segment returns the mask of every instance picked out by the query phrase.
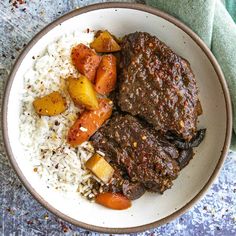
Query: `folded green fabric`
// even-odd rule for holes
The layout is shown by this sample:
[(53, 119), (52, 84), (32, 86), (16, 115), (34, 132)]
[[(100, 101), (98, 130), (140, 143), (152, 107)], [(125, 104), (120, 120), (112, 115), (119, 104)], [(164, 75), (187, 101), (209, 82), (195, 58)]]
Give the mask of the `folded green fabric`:
[(225, 0), (225, 2), (224, 2), (227, 9), (230, 14), (236, 23), (236, 0)]
[[(222, 69), (229, 87), (233, 109), (233, 134), (231, 144), (231, 150), (236, 151), (236, 25), (234, 22), (232, 17), (236, 18), (236, 0), (227, 0), (223, 1), (217, 0), (146, 0), (146, 4), (157, 8), (170, 14), (181, 20), (200, 36), (212, 51), (219, 63)], [(226, 6), (229, 11), (226, 10)]]

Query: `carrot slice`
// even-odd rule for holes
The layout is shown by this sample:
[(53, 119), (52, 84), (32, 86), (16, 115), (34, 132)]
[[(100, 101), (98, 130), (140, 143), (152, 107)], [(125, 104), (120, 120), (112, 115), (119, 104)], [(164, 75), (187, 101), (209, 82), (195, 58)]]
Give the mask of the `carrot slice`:
[(96, 202), (97, 203), (102, 205), (108, 208), (109, 208), (117, 210), (123, 210), (129, 208), (131, 205), (131, 201), (123, 195), (118, 193), (105, 192), (97, 195), (95, 200)]
[(81, 74), (85, 75), (91, 82), (94, 82), (95, 77), (97, 68), (99, 65), (101, 57), (98, 55), (91, 49), (85, 45), (83, 44), (78, 44), (78, 45), (72, 48), (71, 55), (72, 62)]
[(99, 109), (94, 111), (85, 111), (75, 122), (69, 130), (67, 139), (69, 144), (74, 147), (86, 141), (96, 132), (98, 128), (100, 128), (103, 123), (111, 116), (112, 112), (112, 101), (108, 99), (104, 98), (100, 99), (99, 100)]
[(96, 76), (95, 89), (98, 93), (105, 95), (110, 93), (115, 87), (117, 77), (116, 64), (116, 57), (110, 54), (109, 55), (105, 55), (103, 56), (98, 68)]

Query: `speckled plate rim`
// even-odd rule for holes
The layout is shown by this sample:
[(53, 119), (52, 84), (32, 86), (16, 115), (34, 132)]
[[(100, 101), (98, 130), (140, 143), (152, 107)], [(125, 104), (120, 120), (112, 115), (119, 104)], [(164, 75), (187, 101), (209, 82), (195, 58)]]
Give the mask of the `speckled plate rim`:
[[(48, 210), (62, 219), (77, 226), (93, 231), (105, 233), (131, 233), (144, 231), (164, 224), (176, 218), (184, 213), (196, 203), (206, 192), (213, 182), (220, 170), (229, 149), (232, 132), (232, 110), (230, 97), (227, 85), (224, 76), (218, 63), (209, 49), (201, 39), (189, 28), (184, 24), (175, 18), (157, 9), (145, 5), (129, 3), (99, 3), (71, 11), (48, 25), (35, 36), (33, 38), (22, 52), (16, 61), (10, 74), (5, 89), (2, 106), (2, 123), (3, 141), (5, 145), (7, 155), (8, 155), (10, 162), (19, 178), (28, 191), (32, 194), (34, 198), (44, 206)], [(96, 226), (78, 221), (64, 214), (53, 207), (39, 195), (27, 180), (21, 171), (13, 155), (9, 141), (7, 122), (7, 111), (10, 92), (15, 75), (22, 62), (29, 51), (41, 38), (43, 36), (53, 28), (66, 20), (70, 18), (87, 12), (107, 8), (122, 8), (138, 10), (153, 14), (166, 20), (172, 23), (189, 35), (193, 39), (206, 55), (211, 63), (217, 75), (223, 91), (225, 100), (227, 116), (226, 132), (225, 136), (224, 145), (217, 165), (208, 181), (195, 197), (192, 199), (184, 206), (182, 208), (166, 217), (155, 222), (139, 226), (127, 228), (113, 228)]]

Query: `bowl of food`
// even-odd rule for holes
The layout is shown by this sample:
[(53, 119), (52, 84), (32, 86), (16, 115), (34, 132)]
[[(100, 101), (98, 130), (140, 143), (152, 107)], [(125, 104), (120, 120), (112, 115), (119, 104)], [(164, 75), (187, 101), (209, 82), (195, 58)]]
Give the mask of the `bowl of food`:
[(36, 35), (21, 54), (13, 68), (6, 87), (3, 105), (3, 131), (6, 150), (14, 169), (28, 191), (46, 208), (63, 219), (78, 226), (95, 231), (114, 233), (126, 233), (142, 231), (165, 223), (184, 213), (188, 209), (206, 192), (219, 172), (229, 147), (231, 134), (232, 116), (229, 94), (224, 77), (218, 64), (211, 52), (195, 33), (176, 19), (158, 10), (143, 5), (119, 3), (106, 3), (93, 5), (70, 12), (49, 25)]

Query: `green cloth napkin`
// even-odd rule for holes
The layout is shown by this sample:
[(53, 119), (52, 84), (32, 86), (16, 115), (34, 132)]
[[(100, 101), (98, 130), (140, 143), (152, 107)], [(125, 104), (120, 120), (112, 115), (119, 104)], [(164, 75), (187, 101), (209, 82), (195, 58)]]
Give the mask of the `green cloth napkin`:
[(200, 36), (212, 51), (219, 63), (222, 69), (229, 87), (233, 109), (233, 132), (231, 144), (231, 150), (236, 151), (236, 24), (233, 22), (236, 21), (236, 0), (160, 0), (146, 0), (146, 4), (157, 8), (174, 16), (182, 21)]
[(236, 0), (225, 0), (224, 3), (228, 11), (236, 23)]

